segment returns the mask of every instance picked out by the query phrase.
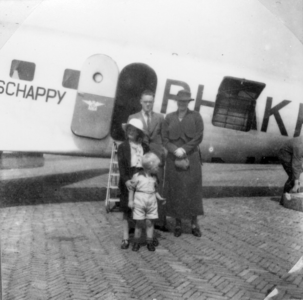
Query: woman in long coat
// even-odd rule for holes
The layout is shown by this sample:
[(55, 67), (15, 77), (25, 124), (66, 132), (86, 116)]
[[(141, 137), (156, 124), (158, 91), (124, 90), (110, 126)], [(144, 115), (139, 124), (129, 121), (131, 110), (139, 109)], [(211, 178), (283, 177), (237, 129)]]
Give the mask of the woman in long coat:
[[(167, 201), (167, 215), (176, 219), (176, 225), (174, 234), (177, 238), (182, 234), (181, 219), (191, 219), (192, 229), (192, 235), (200, 237), (201, 233), (197, 221), (197, 215), (203, 215), (202, 192), (202, 175), (200, 159), (199, 145), (202, 141), (204, 128), (202, 118), (199, 113), (188, 109), (189, 102), (193, 100), (189, 92), (184, 90), (177, 93), (177, 100), (178, 110), (167, 115), (163, 124), (162, 132), (163, 144), (168, 151), (166, 162), (164, 190), (164, 194)], [(175, 159), (187, 157), (189, 161), (189, 166), (186, 170), (175, 166)]]

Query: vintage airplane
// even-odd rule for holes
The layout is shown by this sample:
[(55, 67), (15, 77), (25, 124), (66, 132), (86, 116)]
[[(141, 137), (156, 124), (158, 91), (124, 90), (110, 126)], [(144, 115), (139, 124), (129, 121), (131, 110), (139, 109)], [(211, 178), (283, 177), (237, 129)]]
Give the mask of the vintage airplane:
[[(204, 121), (204, 138), (201, 146), (204, 162), (218, 161), (235, 163), (258, 162), (274, 158), (281, 143), (288, 138), (301, 135), (303, 120), (303, 49), (302, 41), (288, 23), (263, 0), (189, 0), (114, 0), (51, 0), (5, 1), (0, 2), (2, 18), (0, 60), (0, 150), (106, 157), (110, 154), (113, 141), (124, 139), (120, 124), (125, 122), (130, 114), (140, 110), (139, 95), (146, 88), (156, 91), (154, 110), (165, 114), (176, 109), (175, 96), (180, 89), (190, 90), (195, 99), (190, 108), (200, 112)], [(14, 14), (19, 11), (19, 21), (14, 21)]]

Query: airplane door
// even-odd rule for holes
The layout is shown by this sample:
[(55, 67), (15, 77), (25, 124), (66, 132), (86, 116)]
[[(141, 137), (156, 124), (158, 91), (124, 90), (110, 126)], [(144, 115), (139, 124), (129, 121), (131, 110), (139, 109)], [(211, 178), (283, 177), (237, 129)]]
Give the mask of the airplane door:
[(119, 72), (116, 63), (109, 56), (98, 54), (90, 57), (86, 60), (82, 68), (79, 83), (78, 90), (71, 127), (72, 132), (76, 135), (87, 138), (102, 139), (106, 137), (110, 132), (110, 128), (115, 95)]

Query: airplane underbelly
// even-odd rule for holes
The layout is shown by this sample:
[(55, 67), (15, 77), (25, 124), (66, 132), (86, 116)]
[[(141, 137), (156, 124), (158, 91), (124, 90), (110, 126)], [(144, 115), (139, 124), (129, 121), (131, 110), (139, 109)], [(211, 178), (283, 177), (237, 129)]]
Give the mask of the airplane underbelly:
[(283, 142), (285, 138), (276, 136), (269, 136), (268, 134), (256, 131), (244, 132), (228, 130), (229, 129), (221, 129), (213, 127), (213, 128), (209, 130), (205, 129), (205, 133), (204, 138), (200, 146), (202, 153), (204, 162), (214, 162), (237, 163), (261, 163), (269, 160), (272, 162), (276, 161), (277, 154), (278, 150)]

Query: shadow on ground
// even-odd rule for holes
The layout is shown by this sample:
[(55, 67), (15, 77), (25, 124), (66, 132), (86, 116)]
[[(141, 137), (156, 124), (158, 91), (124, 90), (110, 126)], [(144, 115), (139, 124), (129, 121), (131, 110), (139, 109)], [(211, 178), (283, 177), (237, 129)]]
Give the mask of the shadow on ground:
[[(27, 178), (8, 180), (0, 182), (1, 203), (1, 207), (6, 207), (24, 205), (31, 205), (57, 203), (93, 201), (104, 201), (106, 196), (106, 187), (67, 187), (65, 186), (102, 175), (108, 173), (108, 169), (93, 169), (61, 174), (56, 174)], [(203, 186), (203, 199), (212, 198), (241, 197), (279, 197), (282, 192), (282, 187), (272, 187), (264, 186), (258, 187), (232, 186)]]
[(106, 188), (90, 187), (87, 188), (67, 187), (66, 186), (74, 183), (89, 179), (108, 173), (109, 169), (92, 169), (89, 170), (60, 174), (55, 174), (28, 178), (24, 178), (2, 181), (0, 183), (1, 207), (6, 207), (24, 205), (31, 205), (44, 204), (69, 202), (92, 201), (97, 201), (104, 200), (106, 195)]
[(266, 197), (281, 196), (283, 189), (282, 187), (274, 186), (276, 187), (260, 186), (256, 187), (240, 186), (204, 186), (203, 189), (203, 198), (214, 198), (237, 197)]

